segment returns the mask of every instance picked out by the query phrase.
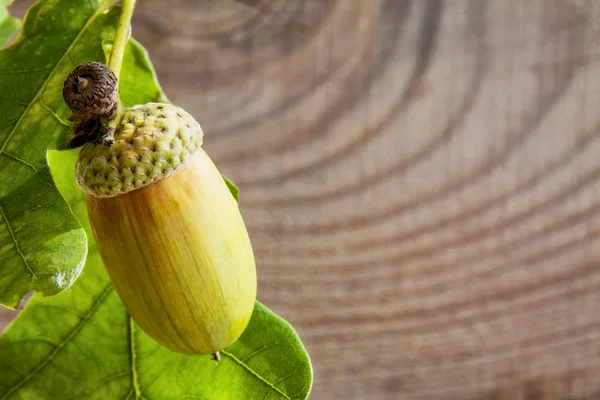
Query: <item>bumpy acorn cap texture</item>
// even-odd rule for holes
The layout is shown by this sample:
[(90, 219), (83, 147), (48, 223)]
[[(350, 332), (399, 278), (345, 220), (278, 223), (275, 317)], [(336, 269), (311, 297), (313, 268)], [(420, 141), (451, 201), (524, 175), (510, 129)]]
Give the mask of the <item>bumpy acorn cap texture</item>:
[(202, 145), (203, 133), (199, 124), (190, 114), (178, 107), (169, 104), (155, 103), (149, 103), (125, 109), (115, 128), (115, 144), (109, 147), (94, 143), (89, 143), (84, 146), (79, 154), (77, 165), (77, 183), (86, 194), (100, 198), (113, 197), (151, 184), (170, 175), (184, 165), (190, 156)]

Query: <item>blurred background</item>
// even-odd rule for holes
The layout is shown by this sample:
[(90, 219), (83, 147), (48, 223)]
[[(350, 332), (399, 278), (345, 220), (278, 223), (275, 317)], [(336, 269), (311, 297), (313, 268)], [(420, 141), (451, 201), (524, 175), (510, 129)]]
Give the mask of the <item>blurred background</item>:
[[(593, 0), (171, 0), (140, 0), (133, 20), (133, 35), (147, 48), (168, 99), (191, 112), (205, 129), (205, 147), (219, 168), (241, 187), (241, 207), (253, 241), (258, 264), (259, 299), (295, 326), (313, 359), (315, 380), (311, 399), (591, 399), (600, 399), (600, 2)], [(21, 17), (30, 1), (17, 1), (11, 11)], [(0, 330), (16, 313), (0, 309)]]

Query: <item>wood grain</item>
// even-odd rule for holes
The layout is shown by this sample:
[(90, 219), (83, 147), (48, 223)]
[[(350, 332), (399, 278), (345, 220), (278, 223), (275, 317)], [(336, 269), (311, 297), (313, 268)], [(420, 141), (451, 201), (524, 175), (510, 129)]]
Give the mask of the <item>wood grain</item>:
[(206, 132), (206, 149), (220, 169), (240, 185), (243, 212), (252, 237), (259, 268), (259, 298), (296, 327), (314, 360), (315, 380), (312, 399), (600, 399), (600, 243), (600, 3), (590, 0), (434, 0), (412, 1), (388, 0), (353, 1), (339, 0), (179, 0), (167, 2), (139, 1), (133, 33), (148, 49), (168, 97), (195, 115)]

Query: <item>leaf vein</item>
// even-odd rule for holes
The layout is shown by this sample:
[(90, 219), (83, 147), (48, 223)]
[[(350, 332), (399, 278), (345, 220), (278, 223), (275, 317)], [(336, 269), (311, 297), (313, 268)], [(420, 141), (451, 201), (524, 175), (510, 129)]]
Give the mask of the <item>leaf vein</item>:
[(281, 395), (288, 400), (292, 399), (286, 394), (271, 383), (235, 356), (235, 355), (224, 350), (221, 350), (221, 353), (229, 357), (230, 358), (249, 372), (262, 382), (277, 392)]
[(137, 356), (135, 348), (135, 323), (132, 318), (128, 314), (129, 324), (129, 344), (131, 364), (131, 370), (132, 388), (135, 394), (135, 398), (139, 400), (142, 398), (141, 392), (139, 384), (136, 366), (136, 362)]
[(241, 362), (246, 363), (252, 358), (257, 355), (265, 351), (278, 346), (284, 346), (285, 344), (286, 343), (275, 342), (274, 343), (259, 348), (246, 357), (245, 359), (241, 360)]
[(50, 189), (55, 190), (55, 187), (54, 187), (40, 177), (39, 172), (36, 167), (32, 164), (12, 154), (5, 151), (0, 153), (13, 159), (16, 161), (21, 163), (33, 169), (35, 172), (37, 178), (40, 182), (41, 183), (49, 187)]
[(2, 217), (6, 224), (8, 230), (14, 243), (17, 253), (19, 254), (23, 261), (32, 278), (36, 275), (35, 274), (28, 262), (24, 254), (21, 250), (13, 230), (7, 217), (1, 205), (0, 206), (0, 213)]
[(40, 96), (40, 102), (43, 107), (47, 110), (58, 120), (61, 125), (68, 127), (70, 127), (70, 125), (62, 120), (62, 118), (53, 110), (45, 103), (42, 96)]
[(298, 363), (294, 370), (288, 374), (282, 377), (273, 383), (275, 385), (276, 385), (293, 376), (301, 369), (302, 365), (302, 363)]
[(129, 375), (129, 371), (124, 371), (107, 377), (94, 386), (89, 387), (73, 397), (72, 399), (82, 398), (84, 395), (88, 396), (102, 387), (118, 379), (127, 377)]
[(95, 312), (105, 300), (112, 291), (113, 288), (111, 284), (107, 284), (99, 296), (94, 302), (88, 311), (67, 336), (59, 342), (55, 349), (52, 350), (45, 359), (40, 362), (30, 373), (25, 376), (0, 398), (0, 400), (4, 400), (28, 382), (35, 376), (53, 360), (64, 346), (76, 336), (90, 319)]

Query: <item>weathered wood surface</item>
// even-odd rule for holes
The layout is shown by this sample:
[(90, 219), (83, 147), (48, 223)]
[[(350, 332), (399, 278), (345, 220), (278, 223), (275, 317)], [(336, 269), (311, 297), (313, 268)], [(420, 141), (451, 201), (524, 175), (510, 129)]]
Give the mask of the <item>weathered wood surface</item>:
[(139, 1), (133, 33), (148, 49), (168, 97), (195, 115), (206, 131), (206, 149), (222, 170), (241, 187), (243, 212), (251, 232), (258, 262), (260, 299), (295, 325), (313, 358), (315, 374), (314, 399), (600, 399), (600, 5), (597, 1), (528, 0), (494, 1), (311, 0)]

